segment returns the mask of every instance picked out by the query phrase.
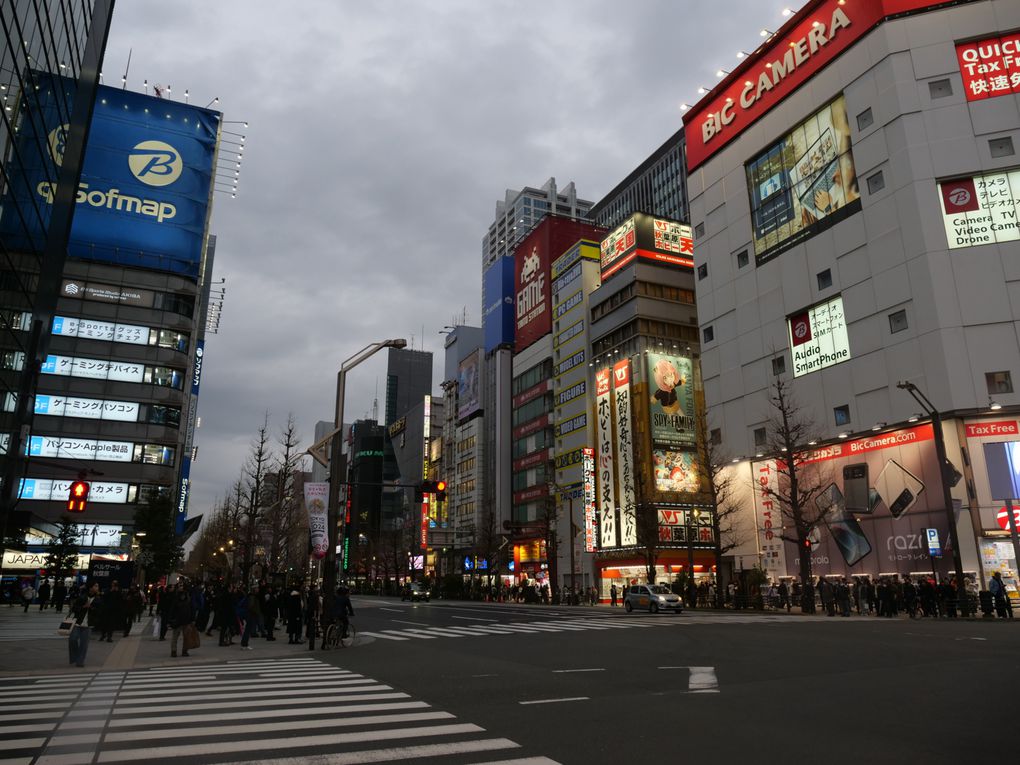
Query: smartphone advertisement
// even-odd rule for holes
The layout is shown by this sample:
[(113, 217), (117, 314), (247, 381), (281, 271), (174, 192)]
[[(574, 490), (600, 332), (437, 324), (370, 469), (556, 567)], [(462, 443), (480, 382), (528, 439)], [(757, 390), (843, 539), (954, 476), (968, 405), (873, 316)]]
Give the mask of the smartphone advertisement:
[[(950, 539), (939, 480), (932, 426), (927, 424), (838, 443), (812, 452), (800, 466), (799, 475), (812, 485), (821, 486), (806, 514), (812, 521), (812, 574), (857, 575), (931, 571), (927, 529), (936, 529), (941, 540)], [(777, 519), (777, 502), (760, 491), (755, 493), (758, 528), (775, 527), (779, 521), (785, 526), (791, 525), (788, 518)], [(786, 575), (799, 575), (799, 548), (791, 541), (784, 542)], [(778, 493), (784, 494), (782, 471), (774, 460), (753, 464), (756, 476), (761, 469), (772, 474)], [(944, 570), (952, 554), (946, 553), (936, 565)]]

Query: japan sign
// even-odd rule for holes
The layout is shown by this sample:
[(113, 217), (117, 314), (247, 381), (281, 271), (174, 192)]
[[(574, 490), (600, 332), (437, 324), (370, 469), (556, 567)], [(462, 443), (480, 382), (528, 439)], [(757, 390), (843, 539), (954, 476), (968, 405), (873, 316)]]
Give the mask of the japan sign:
[(1017, 218), (1020, 207), (1020, 169), (993, 172), (940, 182), (940, 200), (947, 239), (948, 248), (953, 249), (1020, 240), (1020, 223)]
[(956, 44), (956, 51), (965, 92), (968, 102), (1001, 96), (1020, 93), (1020, 33), (1015, 32), (1011, 34)]
[(851, 359), (850, 353), (846, 320), (841, 296), (836, 296), (830, 300), (788, 317), (789, 338), (794, 367), (794, 377), (798, 377)]

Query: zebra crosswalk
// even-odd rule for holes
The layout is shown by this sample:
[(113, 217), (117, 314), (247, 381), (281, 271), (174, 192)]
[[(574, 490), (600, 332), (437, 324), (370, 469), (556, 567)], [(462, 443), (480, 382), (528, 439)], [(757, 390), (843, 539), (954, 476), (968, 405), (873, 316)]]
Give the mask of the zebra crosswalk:
[(371, 678), (309, 658), (297, 658), (202, 665), (161, 666), (144, 670), (1, 679), (5, 692), (0, 699), (0, 764), (5, 765), (84, 765), (88, 763), (144, 763), (154, 765), (192, 757), (204, 763), (260, 763), (264, 765), (287, 765), (298, 762), (337, 765), (414, 759), (425, 762), (465, 756), (475, 763), (512, 761), (556, 765), (550, 758), (527, 755), (518, 743), (495, 734)]
[(455, 625), (404, 627), (364, 629), (358, 631), (358, 640), (410, 641), (443, 638), (483, 637), (502, 635), (541, 634), (548, 633), (620, 630), (674, 627), (687, 627), (709, 624), (769, 624), (794, 623), (790, 617), (762, 614), (750, 614), (743, 616), (686, 615), (679, 617), (672, 615), (646, 615), (632, 614), (620, 617), (602, 616), (564, 618), (547, 618), (540, 621), (486, 621), (482, 623), (468, 623)]

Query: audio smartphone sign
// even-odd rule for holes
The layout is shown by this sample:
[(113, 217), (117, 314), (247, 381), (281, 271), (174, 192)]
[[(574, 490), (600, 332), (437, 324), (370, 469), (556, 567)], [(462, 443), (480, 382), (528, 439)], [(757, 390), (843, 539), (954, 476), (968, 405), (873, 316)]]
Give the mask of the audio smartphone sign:
[(788, 317), (788, 326), (795, 378), (851, 359), (846, 322), (841, 295), (826, 302), (812, 307), (800, 313)]

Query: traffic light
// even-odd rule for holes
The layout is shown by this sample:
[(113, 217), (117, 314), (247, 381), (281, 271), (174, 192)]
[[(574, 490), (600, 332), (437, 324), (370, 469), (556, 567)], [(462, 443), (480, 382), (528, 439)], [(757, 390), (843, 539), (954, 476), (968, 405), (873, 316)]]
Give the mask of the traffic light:
[(418, 491), (423, 494), (435, 494), (437, 501), (446, 501), (446, 489), (447, 485), (445, 481), (437, 480), (425, 480), (419, 486)]
[(447, 485), (445, 481), (436, 481), (436, 497), (437, 501), (442, 502), (446, 502), (446, 487)]
[(90, 485), (87, 481), (77, 480), (70, 485), (67, 507), (67, 512), (77, 513), (81, 513), (85, 512), (89, 495)]

